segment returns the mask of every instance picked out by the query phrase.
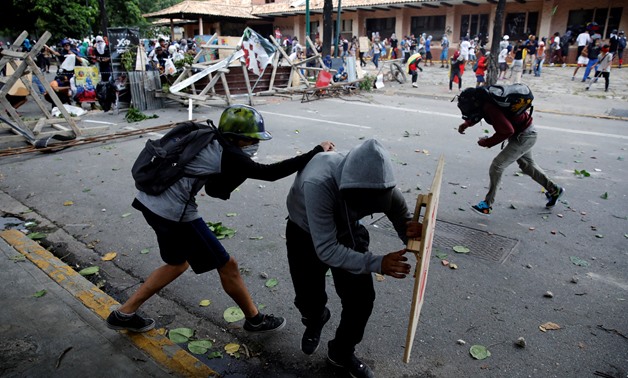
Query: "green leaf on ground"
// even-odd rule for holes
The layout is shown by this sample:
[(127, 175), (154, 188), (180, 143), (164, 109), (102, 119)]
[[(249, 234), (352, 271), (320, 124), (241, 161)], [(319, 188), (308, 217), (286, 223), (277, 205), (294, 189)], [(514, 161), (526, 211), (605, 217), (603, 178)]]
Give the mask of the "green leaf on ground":
[(588, 171), (584, 170), (585, 169), (578, 171), (580, 170), (574, 169), (574, 174), (577, 176), (586, 177), (590, 177), (591, 175)]
[(577, 266), (586, 267), (590, 266), (589, 262), (579, 257), (575, 256), (571, 256), (570, 259), (573, 264)]
[(213, 343), (209, 340), (193, 340), (195, 341), (190, 341), (188, 344), (188, 348), (192, 353), (197, 354), (205, 354), (212, 347)]
[(143, 254), (147, 254), (151, 251), (150, 250), (149, 248), (145, 248), (141, 250), (140, 253)]
[(34, 232), (27, 235), (30, 239), (35, 240), (39, 240), (43, 239), (47, 236), (45, 233), (39, 232)]
[(182, 343), (188, 342), (190, 338), (194, 335), (194, 330), (193, 330), (189, 328), (177, 328), (169, 331), (168, 334), (169, 339), (175, 343), (179, 344)]
[(85, 268), (79, 271), (78, 273), (83, 276), (87, 276), (95, 274), (99, 272), (99, 267), (97, 266), (90, 266), (92, 267)]
[(275, 278), (270, 278), (272, 279), (267, 280), (265, 284), (265, 286), (269, 288), (273, 288), (273, 287), (277, 286), (278, 282), (279, 281)]
[(206, 307), (210, 305), (211, 303), (211, 301), (207, 299), (206, 299), (199, 301), (199, 306), (204, 307)]
[(601, 198), (607, 200), (608, 198), (608, 192), (603, 193), (600, 197)]
[(44, 289), (39, 291), (37, 291), (34, 295), (33, 293), (33, 297), (38, 298), (39, 298), (45, 295), (48, 292)]
[(223, 358), (223, 354), (219, 351), (216, 351), (209, 353), (207, 356), (208, 359)]
[(123, 218), (124, 218), (128, 217), (132, 215), (132, 213), (128, 212), (130, 213), (125, 213), (120, 216)]
[(211, 231), (213, 232), (217, 239), (222, 240), (220, 239), (230, 238), (234, 236), (237, 230), (222, 225), (222, 222), (217, 222), (215, 223), (207, 221), (209, 222), (206, 222)]
[(481, 360), (486, 359), (486, 358), (491, 356), (490, 352), (485, 346), (481, 345), (475, 345), (471, 346), (469, 351), (471, 355), (474, 359)]
[(231, 323), (239, 321), (245, 318), (245, 316), (243, 312), (240, 308), (236, 306), (233, 306), (226, 309), (223, 314), (223, 318), (229, 323)]
[(440, 253), (436, 253), (435, 256), (436, 257), (442, 260), (446, 258), (447, 258), (448, 255), (446, 253), (438, 252)]
[(456, 253), (469, 253), (470, 251), (470, 249), (464, 246), (457, 245), (452, 248)]
[(238, 214), (234, 212), (235, 213), (226, 213), (226, 216), (229, 217), (234, 217), (238, 215)]

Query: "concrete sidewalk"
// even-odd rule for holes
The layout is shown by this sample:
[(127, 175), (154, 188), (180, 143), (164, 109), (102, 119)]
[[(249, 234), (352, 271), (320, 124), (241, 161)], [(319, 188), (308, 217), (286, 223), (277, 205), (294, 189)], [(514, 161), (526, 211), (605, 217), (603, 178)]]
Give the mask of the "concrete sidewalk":
[(208, 367), (155, 330), (142, 334), (119, 332), (108, 329), (103, 319), (117, 303), (111, 298), (42, 247), (17, 230), (0, 231), (0, 295), (3, 310), (0, 314), (0, 328), (3, 336), (0, 342), (0, 375), (4, 377), (151, 377), (188, 376), (207, 377), (215, 374)]

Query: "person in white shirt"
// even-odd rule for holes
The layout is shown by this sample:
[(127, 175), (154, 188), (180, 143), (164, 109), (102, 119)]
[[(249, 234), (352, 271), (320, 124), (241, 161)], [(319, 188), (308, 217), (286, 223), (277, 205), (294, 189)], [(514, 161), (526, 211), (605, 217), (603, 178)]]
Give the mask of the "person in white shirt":
[(469, 60), (469, 50), (471, 46), (471, 45), (466, 36), (460, 44), (460, 54), (462, 57), (465, 63)]
[(578, 47), (577, 56), (580, 56), (581, 53), (585, 46), (586, 46), (593, 41), (590, 35), (587, 31), (583, 31), (583, 32), (579, 34), (576, 40)]
[(594, 79), (589, 84), (585, 89), (588, 91), (592, 83), (596, 83), (601, 75), (605, 80), (605, 92), (608, 92), (610, 77), (611, 63), (613, 58), (613, 54), (609, 52), (610, 48), (609, 44), (604, 44), (601, 49), (601, 53), (599, 55), (598, 62), (595, 67), (596, 71)]
[(505, 75), (508, 68), (507, 59), (506, 61), (509, 52), (507, 47), (504, 47), (500, 52), (498, 56), (498, 65), (499, 71), (498, 80), (502, 80), (505, 79)]

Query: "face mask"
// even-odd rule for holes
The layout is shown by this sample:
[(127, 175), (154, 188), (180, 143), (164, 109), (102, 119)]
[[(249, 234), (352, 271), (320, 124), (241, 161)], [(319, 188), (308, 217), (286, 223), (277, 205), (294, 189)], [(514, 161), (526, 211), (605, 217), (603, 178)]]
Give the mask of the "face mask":
[(243, 152), (250, 157), (253, 157), (257, 152), (259, 148), (259, 143), (255, 143), (257, 144), (253, 144), (241, 147), (242, 152)]

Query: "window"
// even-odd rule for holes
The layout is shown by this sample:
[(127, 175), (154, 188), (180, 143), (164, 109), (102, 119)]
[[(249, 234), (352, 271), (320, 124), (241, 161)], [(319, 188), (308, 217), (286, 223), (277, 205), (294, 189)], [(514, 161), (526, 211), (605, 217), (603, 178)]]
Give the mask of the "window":
[(396, 20), (393, 16), (392, 18), (376, 18), (366, 19), (366, 32), (368, 37), (371, 38), (372, 33), (378, 32), (382, 41), (385, 38), (389, 38), (395, 31), (395, 24)]
[(436, 38), (440, 38), (445, 32), (446, 16), (425, 16), (411, 17), (410, 33), (418, 36), (423, 33), (434, 36)]
[(601, 34), (603, 38), (609, 38), (611, 32), (615, 29), (619, 29), (620, 19), (624, 8), (618, 7), (616, 8), (607, 8), (589, 9), (573, 10), (569, 12), (568, 23), (567, 30), (571, 30), (573, 34), (577, 35), (586, 29), (586, 25), (590, 22), (595, 22), (598, 24), (598, 28), (597, 32)]
[(482, 38), (486, 38), (488, 35), (488, 28), (489, 14), (475, 14), (473, 15), (461, 15), (460, 40), (464, 37), (473, 38), (477, 37)]
[(266, 5), (267, 4), (271, 3), (275, 3), (275, 0), (265, 0)]
[(507, 13), (505, 20), (505, 25), (504, 34), (509, 36), (511, 41), (523, 40), (523, 41), (527, 40), (530, 34), (536, 35), (538, 26), (538, 12), (524, 12), (520, 13)]

